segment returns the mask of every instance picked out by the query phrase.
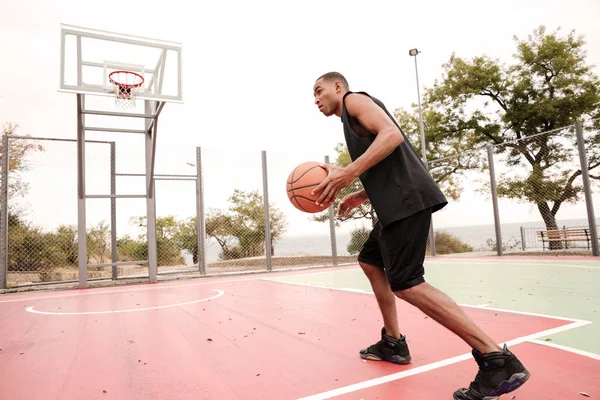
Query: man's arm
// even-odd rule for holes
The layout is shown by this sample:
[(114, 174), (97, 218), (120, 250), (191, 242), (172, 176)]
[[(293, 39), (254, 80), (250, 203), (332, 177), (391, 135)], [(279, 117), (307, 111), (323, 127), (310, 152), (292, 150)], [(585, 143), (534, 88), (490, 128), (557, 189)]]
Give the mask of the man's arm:
[(399, 129), (391, 120), (382, 108), (366, 95), (358, 94), (351, 94), (346, 97), (346, 108), (349, 115), (357, 119), (360, 124), (376, 136), (375, 140), (365, 153), (363, 154), (347, 167), (355, 177), (360, 175), (367, 170), (391, 154), (396, 147), (403, 143), (404, 139)]
[(328, 177), (311, 192), (319, 195), (315, 203), (324, 206), (332, 202), (338, 195), (341, 189), (345, 187), (354, 179), (392, 153), (394, 149), (404, 141), (402, 134), (383, 109), (376, 104), (372, 99), (365, 95), (359, 94), (349, 94), (345, 99), (346, 109), (350, 116), (356, 118), (361, 125), (376, 136), (376, 138), (366, 152), (345, 168), (340, 168), (326, 164), (322, 164), (329, 172)]

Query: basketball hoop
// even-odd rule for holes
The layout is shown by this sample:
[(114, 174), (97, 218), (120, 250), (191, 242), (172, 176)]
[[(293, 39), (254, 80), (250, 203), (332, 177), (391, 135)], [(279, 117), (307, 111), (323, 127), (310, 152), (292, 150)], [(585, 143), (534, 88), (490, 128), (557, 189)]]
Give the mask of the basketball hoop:
[(142, 85), (145, 79), (140, 75), (132, 71), (118, 70), (120, 71), (115, 71), (109, 74), (109, 81), (113, 84), (115, 97), (115, 102), (118, 107), (125, 109), (135, 106), (135, 101), (138, 90)]

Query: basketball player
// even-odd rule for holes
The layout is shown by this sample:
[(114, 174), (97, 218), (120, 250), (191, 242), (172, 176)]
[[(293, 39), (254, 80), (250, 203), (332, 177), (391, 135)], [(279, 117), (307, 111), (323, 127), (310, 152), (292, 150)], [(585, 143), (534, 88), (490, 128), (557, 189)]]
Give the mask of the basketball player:
[(359, 176), (364, 189), (346, 196), (339, 202), (338, 214), (344, 216), (369, 198), (379, 220), (360, 252), (358, 260), (373, 289), (384, 323), (381, 333), (381, 340), (359, 352), (361, 358), (386, 361), (398, 364), (408, 364), (412, 359), (404, 336), (400, 331), (395, 304), (396, 296), (414, 306), (464, 340), (472, 349), (472, 354), (479, 367), (479, 372), (469, 387), (456, 390), (453, 395), (455, 400), (492, 400), (521, 386), (531, 374), (506, 347), (502, 348), (477, 326), (450, 297), (425, 282), (423, 266), (431, 216), (447, 204), (447, 200), (426, 169), (423, 163), (403, 132), (381, 101), (363, 92), (351, 92), (347, 81), (340, 73), (330, 72), (319, 77), (313, 87), (315, 102), (321, 112), (328, 117), (334, 115), (341, 118), (346, 143), (353, 162), (344, 168), (324, 164), (329, 176), (312, 192), (318, 196), (316, 203), (325, 207), (335, 200), (341, 190)]

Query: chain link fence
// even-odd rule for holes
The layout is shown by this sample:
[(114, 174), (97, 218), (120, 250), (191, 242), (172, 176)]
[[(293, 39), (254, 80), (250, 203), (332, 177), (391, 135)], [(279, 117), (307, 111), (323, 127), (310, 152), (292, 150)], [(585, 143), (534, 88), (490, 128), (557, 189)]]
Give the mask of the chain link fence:
[[(310, 215), (293, 207), (284, 188), (288, 175), (296, 165), (309, 160), (328, 162), (341, 166), (349, 162), (341, 151), (332, 158), (296, 151), (247, 151), (243, 149), (201, 149), (184, 145), (157, 146), (156, 173), (157, 260), (160, 274), (189, 272), (215, 274), (353, 263), (377, 218), (368, 201), (346, 218), (337, 217), (337, 203), (320, 213)], [(449, 205), (432, 217), (434, 247), (428, 242), (428, 254), (438, 256), (474, 254), (534, 254), (538, 252), (592, 253), (594, 244), (587, 203), (595, 199), (594, 208), (599, 209), (600, 173), (600, 138), (597, 120), (583, 125), (584, 146), (579, 146), (574, 125), (428, 162), (430, 172), (449, 199)], [(1, 222), (8, 234), (2, 247), (4, 264), (0, 266), (9, 286), (78, 280), (77, 207), (77, 149), (75, 140), (44, 138), (37, 139), (5, 134), (2, 144), (8, 147), (9, 158), (1, 158), (7, 166), (9, 185), (3, 185), (2, 207), (8, 207), (8, 219)], [(116, 279), (148, 276), (148, 259), (145, 198), (109, 198), (87, 198), (86, 238), (89, 279)], [(139, 143), (131, 143), (129, 150), (115, 146), (114, 142), (89, 140), (86, 144), (86, 190), (89, 195), (136, 194), (145, 196), (146, 188), (142, 137)], [(589, 186), (582, 179), (580, 148), (584, 149), (589, 167)], [(361, 188), (358, 179), (342, 192), (338, 199)], [(116, 162), (120, 155), (125, 161)]]
[(515, 252), (524, 251), (560, 250), (581, 247), (579, 232), (567, 233), (564, 241), (557, 240), (570, 229), (579, 229), (587, 224), (586, 209), (583, 198), (583, 187), (581, 177), (581, 170), (574, 125), (521, 138), (494, 147), (495, 161), (497, 168), (498, 196), (505, 206), (501, 207), (501, 211), (503, 251)]
[[(71, 140), (48, 138), (33, 138), (15, 135), (15, 127), (7, 126), (3, 137), (2, 154), (8, 149), (8, 167), (5, 172), (3, 164), (2, 180), (8, 175), (8, 188), (2, 199), (3, 207), (8, 206), (7, 215), (7, 232), (5, 248), (6, 280), (11, 285), (17, 285), (76, 280), (78, 273), (76, 186), (76, 142)], [(106, 231), (106, 225), (99, 224), (88, 230), (87, 241), (89, 248), (89, 259), (103, 259), (109, 249), (101, 234)], [(110, 142), (91, 141), (85, 144), (90, 155), (90, 162), (100, 166), (103, 158), (110, 160)], [(102, 190), (111, 183), (109, 179), (92, 179), (91, 190)], [(102, 277), (103, 271), (91, 271), (90, 278)], [(87, 166), (88, 173), (93, 176), (97, 168)]]

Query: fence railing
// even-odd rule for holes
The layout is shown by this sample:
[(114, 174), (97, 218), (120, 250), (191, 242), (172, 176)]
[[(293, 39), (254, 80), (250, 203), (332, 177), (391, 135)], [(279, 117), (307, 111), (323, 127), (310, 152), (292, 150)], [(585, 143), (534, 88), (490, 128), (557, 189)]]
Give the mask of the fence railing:
[[(369, 233), (376, 215), (367, 203), (355, 219), (342, 220), (336, 216), (333, 207), (320, 214), (306, 214), (294, 208), (283, 189), (288, 173), (294, 166), (308, 159), (336, 163), (333, 157), (299, 152), (274, 152), (189, 147), (169, 150), (162, 165), (160, 150), (157, 157), (157, 168), (170, 168), (184, 157), (188, 165), (169, 174), (158, 172), (155, 177), (157, 218), (157, 260), (159, 274), (184, 273), (212, 274), (355, 263), (357, 254)], [(578, 251), (598, 255), (597, 221), (594, 212), (594, 192), (598, 193), (598, 155), (592, 147), (600, 134), (582, 124), (570, 126), (428, 162), (430, 171), (449, 198), (451, 204), (433, 216), (435, 247), (428, 250), (430, 255), (484, 253), (502, 255), (534, 250), (551, 251)], [(2, 139), (0, 210), (0, 288), (47, 282), (78, 280), (76, 140), (5, 135)], [(95, 204), (87, 207), (86, 239), (89, 262), (97, 266), (90, 271), (90, 279), (118, 279), (148, 276), (148, 264), (133, 261), (148, 259), (144, 199), (113, 199), (88, 199)], [(136, 170), (121, 170), (125, 162), (114, 162), (124, 152), (112, 141), (86, 141), (86, 146), (95, 146), (86, 165), (89, 192), (141, 192), (146, 186), (136, 182)], [(588, 240), (544, 240), (539, 231), (571, 229), (587, 229)], [(540, 151), (554, 151), (554, 156), (538, 161)]]

